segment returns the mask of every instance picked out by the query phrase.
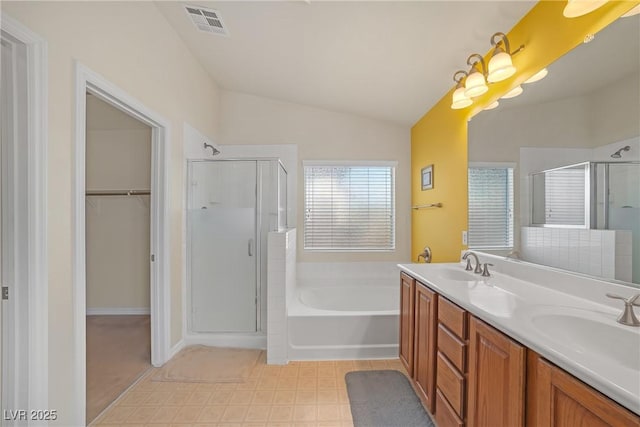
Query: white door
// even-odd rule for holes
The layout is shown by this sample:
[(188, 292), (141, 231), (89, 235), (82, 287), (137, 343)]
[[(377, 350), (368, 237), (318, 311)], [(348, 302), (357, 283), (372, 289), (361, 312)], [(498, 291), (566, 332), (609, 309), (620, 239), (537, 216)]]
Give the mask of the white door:
[(47, 408), (47, 306), (46, 280), (43, 276), (46, 263), (43, 240), (46, 230), (43, 218), (44, 206), (43, 194), (46, 174), (46, 150), (43, 141), (46, 137), (43, 96), (46, 92), (46, 83), (42, 78), (45, 67), (45, 44), (40, 38), (6, 16), (2, 15), (0, 71), (0, 282), (8, 291), (8, 299), (0, 301), (0, 393), (1, 425), (6, 426), (26, 424), (29, 408)]
[[(14, 51), (14, 45), (6, 39), (3, 34), (1, 46), (0, 113), (0, 258), (0, 279), (3, 289), (11, 287), (14, 279), (13, 270), (14, 253), (13, 248), (13, 216), (9, 209), (13, 192), (10, 186), (9, 178), (13, 169), (11, 160), (13, 156), (12, 152), (14, 133), (14, 87), (13, 83)], [(0, 303), (0, 385), (0, 408), (3, 420), (8, 412), (13, 413), (15, 401), (12, 396), (14, 389), (14, 380), (7, 364), (10, 359), (9, 355), (11, 332), (9, 328), (11, 324), (8, 317), (9, 312), (8, 308), (9, 302), (3, 299)], [(10, 425), (12, 420), (8, 420)]]
[[(4, 68), (0, 71), (1, 75), (2, 83), (0, 83), (0, 97), (2, 98), (0, 102), (0, 163), (0, 283), (3, 287), (5, 282), (3, 277), (4, 271), (3, 265), (4, 253), (4, 235), (3, 230), (4, 216), (4, 204), (1, 195), (5, 194), (3, 186), (5, 181), (3, 164), (5, 145), (5, 134), (7, 125), (5, 116), (7, 115), (8, 106), (5, 98), (7, 97), (5, 85), (5, 69), (6, 63), (5, 43), (2, 39), (0, 64)], [(4, 384), (3, 379), (4, 363), (3, 350), (5, 347), (3, 341), (5, 335), (3, 330), (5, 323), (3, 320), (3, 312), (4, 300), (0, 300), (0, 412), (4, 415), (6, 408), (4, 402)]]
[(257, 286), (256, 196), (257, 170), (257, 161), (190, 162), (190, 196), (188, 214), (190, 238), (190, 276), (191, 284), (192, 330), (196, 332), (256, 332)]

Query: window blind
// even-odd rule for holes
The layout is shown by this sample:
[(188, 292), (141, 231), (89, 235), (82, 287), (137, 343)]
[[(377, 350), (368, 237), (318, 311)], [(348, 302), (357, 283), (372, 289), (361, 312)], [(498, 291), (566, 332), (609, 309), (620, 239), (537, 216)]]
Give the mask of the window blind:
[(304, 248), (310, 250), (339, 251), (374, 251), (395, 249), (395, 222), (394, 167), (384, 166), (314, 165), (310, 166), (304, 165), (305, 207), (304, 230)]
[(575, 169), (570, 168), (568, 169), (555, 170), (545, 174), (545, 224), (554, 224), (585, 225), (585, 168)]
[(468, 169), (468, 247), (473, 248), (479, 248), (492, 249), (513, 247), (513, 169), (506, 167), (473, 167)]

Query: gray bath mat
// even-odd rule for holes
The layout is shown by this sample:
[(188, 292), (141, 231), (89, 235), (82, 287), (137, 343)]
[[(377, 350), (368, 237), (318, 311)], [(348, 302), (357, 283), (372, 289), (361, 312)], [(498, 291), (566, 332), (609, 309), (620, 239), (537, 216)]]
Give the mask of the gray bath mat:
[(359, 427), (435, 427), (434, 423), (426, 412), (406, 377), (402, 373), (392, 370), (381, 370), (377, 371), (359, 371), (347, 373), (345, 377), (354, 426)]

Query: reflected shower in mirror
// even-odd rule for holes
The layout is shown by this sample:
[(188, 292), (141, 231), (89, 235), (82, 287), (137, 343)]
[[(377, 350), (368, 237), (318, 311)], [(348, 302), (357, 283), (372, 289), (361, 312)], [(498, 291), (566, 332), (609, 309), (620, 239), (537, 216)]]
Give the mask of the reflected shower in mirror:
[[(513, 209), (498, 213), (494, 205), (478, 208), (476, 201), (485, 199), (472, 184), (470, 176), (469, 248), (504, 255), (518, 252), (523, 260), (609, 279), (640, 284), (640, 128), (640, 16), (631, 17), (619, 19), (595, 35), (594, 41), (579, 46), (549, 66), (546, 78), (535, 83), (523, 85), (524, 93), (515, 98), (501, 100), (499, 108), (477, 114), (469, 124), (469, 153), (470, 171), (480, 166), (486, 168), (513, 168)], [(540, 172), (562, 167), (562, 177), (548, 178), (547, 182), (558, 191), (554, 194), (532, 190), (545, 178)], [(582, 218), (562, 219), (560, 210), (572, 199), (582, 207)], [(492, 239), (508, 243), (501, 245), (489, 245), (488, 232), (503, 236), (513, 226), (513, 240)], [(588, 175), (581, 189), (567, 187), (569, 180), (579, 176), (584, 178)], [(581, 168), (566, 168), (581, 163), (586, 164)]]
[(583, 228), (590, 228), (590, 172), (590, 163), (584, 163), (576, 164), (530, 174), (532, 209), (531, 224), (539, 226), (549, 225), (564, 226), (568, 228), (578, 227)]

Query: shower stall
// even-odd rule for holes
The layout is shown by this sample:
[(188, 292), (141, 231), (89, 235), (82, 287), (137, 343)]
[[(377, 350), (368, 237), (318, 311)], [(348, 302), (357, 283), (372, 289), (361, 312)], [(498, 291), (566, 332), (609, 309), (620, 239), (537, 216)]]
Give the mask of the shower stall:
[(196, 333), (264, 333), (266, 329), (267, 236), (270, 231), (283, 230), (287, 225), (287, 172), (279, 159), (241, 159), (237, 160), (200, 160), (188, 161), (187, 229), (187, 266), (189, 321), (189, 331)]
[(532, 214), (533, 224), (596, 229), (630, 229), (637, 218), (640, 205), (640, 162), (630, 161), (628, 162), (587, 162), (555, 168), (532, 174)]
[(565, 166), (532, 174), (531, 187), (532, 225), (542, 227), (579, 228), (597, 230), (618, 230), (631, 232), (632, 280), (635, 284), (640, 282), (640, 162), (634, 161), (610, 162), (587, 162)]

